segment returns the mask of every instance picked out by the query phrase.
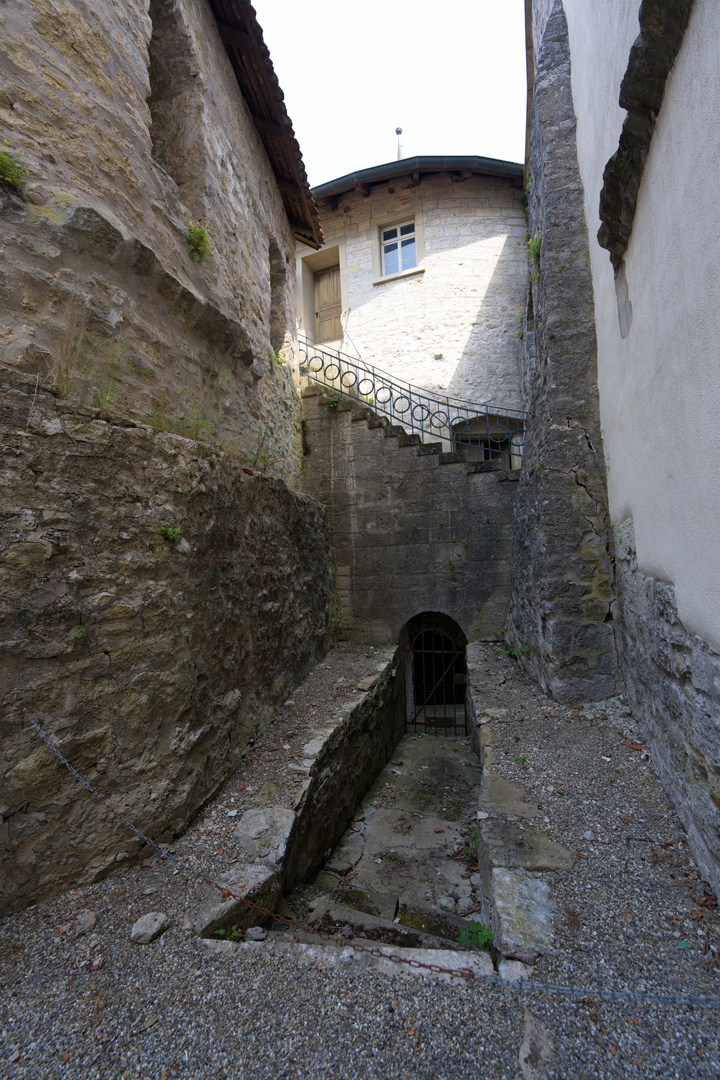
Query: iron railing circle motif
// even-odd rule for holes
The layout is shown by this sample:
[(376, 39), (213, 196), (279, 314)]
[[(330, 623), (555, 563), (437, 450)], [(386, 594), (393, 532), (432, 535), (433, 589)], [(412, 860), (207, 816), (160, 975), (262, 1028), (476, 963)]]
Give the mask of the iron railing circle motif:
[(521, 411), (487, 403), (477, 404), (439, 395), (409, 384), (365, 363), (360, 358), (308, 342), (302, 336), (299, 340), (299, 349), (302, 359), (301, 370), (308, 378), (341, 396), (346, 395), (403, 427), (409, 433), (436, 440), (441, 437), (452, 450), (466, 449), (475, 460), (502, 459), (506, 467), (517, 468), (523, 447), (526, 414)]

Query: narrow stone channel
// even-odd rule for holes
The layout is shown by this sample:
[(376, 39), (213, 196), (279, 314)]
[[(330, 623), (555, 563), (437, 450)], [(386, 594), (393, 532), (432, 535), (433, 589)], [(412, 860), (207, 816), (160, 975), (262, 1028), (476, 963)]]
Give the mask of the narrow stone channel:
[[(326, 912), (327, 906), (318, 907), (318, 898), (388, 919), (398, 919), (397, 925), (455, 940), (465, 923), (456, 916), (479, 917), (476, 835), (475, 825), (481, 766), (467, 738), (439, 737), (422, 733), (405, 735), (397, 745), (395, 753), (365, 795), (351, 825), (311, 887), (295, 891), (299, 894), (318, 893), (311, 903), (315, 911)], [(341, 922), (341, 912), (333, 910), (334, 922)], [(382, 937), (380, 926), (375, 927), (378, 937)]]

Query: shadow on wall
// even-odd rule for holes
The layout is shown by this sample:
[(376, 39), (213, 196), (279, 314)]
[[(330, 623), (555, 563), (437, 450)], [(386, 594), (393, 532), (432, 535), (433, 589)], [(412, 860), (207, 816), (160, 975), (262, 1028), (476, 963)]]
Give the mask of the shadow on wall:
[[(520, 401), (520, 332), (526, 292), (526, 261), (523, 242), (504, 231), (492, 230), (487, 235), (462, 246), (452, 245), (449, 239), (426, 239), (425, 275), (385, 283), (363, 303), (352, 307), (348, 328), (364, 360), (424, 388), (465, 399), (498, 401), (517, 408)], [(382, 341), (382, 353), (364, 343), (366, 332), (373, 338), (378, 325), (389, 328)], [(475, 313), (470, 314), (468, 296), (473, 289), (480, 296)], [(488, 260), (495, 260), (489, 280), (483, 286)], [(410, 289), (419, 291), (418, 302), (408, 296)], [(412, 364), (412, 374), (398, 369)]]
[[(492, 403), (518, 408), (521, 402), (522, 366), (521, 332), (526, 296), (526, 259), (523, 249), (518, 255), (511, 237), (506, 237), (491, 278), (484, 292), (470, 331), (447, 388), (448, 395), (462, 396), (467, 385), (492, 387)], [(516, 268), (519, 257), (522, 261), (520, 271)]]

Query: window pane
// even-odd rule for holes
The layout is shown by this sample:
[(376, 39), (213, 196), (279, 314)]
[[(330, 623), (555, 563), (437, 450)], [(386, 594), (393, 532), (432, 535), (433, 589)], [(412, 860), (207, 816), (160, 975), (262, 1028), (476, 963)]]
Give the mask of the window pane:
[(397, 230), (395, 227), (394, 229), (384, 230), (383, 233), (383, 239), (384, 241), (396, 238), (397, 236)]
[(392, 245), (393, 250), (389, 251), (386, 248), (384, 259), (384, 271), (385, 275), (397, 273), (399, 268), (398, 263), (398, 258), (397, 245)]
[(401, 226), (400, 231), (400, 236), (405, 236), (410, 234), (414, 234), (414, 223), (412, 223)]
[(394, 243), (389, 243), (384, 245), (384, 249), (386, 253), (397, 251), (397, 246), (398, 248), (397, 242), (392, 242)]
[(415, 239), (413, 238), (409, 240), (402, 241), (402, 268), (407, 269), (414, 268), (417, 264)]

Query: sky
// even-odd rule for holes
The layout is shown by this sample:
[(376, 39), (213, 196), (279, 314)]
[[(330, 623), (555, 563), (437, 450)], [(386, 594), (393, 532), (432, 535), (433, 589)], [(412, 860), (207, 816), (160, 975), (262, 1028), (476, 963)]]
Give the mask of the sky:
[(478, 155), (519, 162), (523, 161), (526, 92), (523, 0), (447, 0), (443, 3), (418, 0), (253, 0), (301, 149), (311, 186), (320, 184), (351, 172), (397, 159), (397, 126), (402, 127), (402, 155)]

